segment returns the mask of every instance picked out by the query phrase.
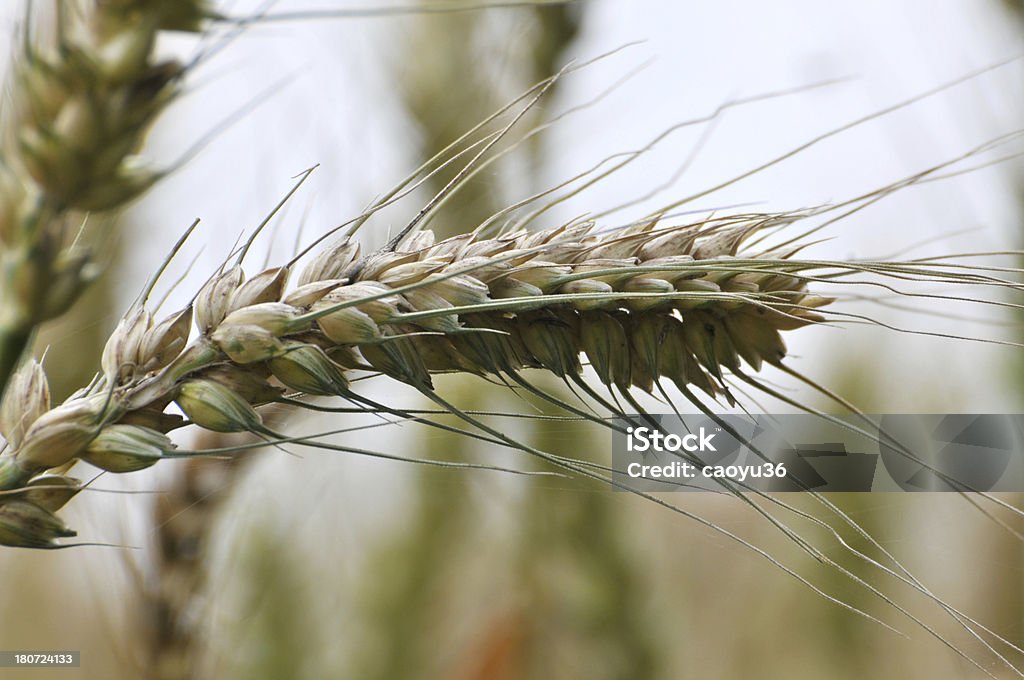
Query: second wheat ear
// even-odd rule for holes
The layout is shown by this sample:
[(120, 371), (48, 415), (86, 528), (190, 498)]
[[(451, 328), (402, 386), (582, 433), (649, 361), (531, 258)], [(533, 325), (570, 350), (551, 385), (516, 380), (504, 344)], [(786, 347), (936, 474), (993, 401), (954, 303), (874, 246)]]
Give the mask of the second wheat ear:
[(0, 389), (4, 389), (38, 325), (65, 313), (96, 274), (90, 251), (78, 243), (76, 236), (85, 215), (119, 209), (157, 182), (163, 173), (144, 164), (137, 154), (150, 127), (178, 93), (177, 85), (187, 68), (179, 62), (157, 58), (155, 50), (158, 35), (165, 31), (200, 31), (206, 3), (201, 0), (108, 0), (90, 3), (56, 3), (59, 18), (55, 38), (45, 45), (36, 45), (26, 36), (14, 66), (10, 116), (3, 116), (3, 146), (0, 163)]

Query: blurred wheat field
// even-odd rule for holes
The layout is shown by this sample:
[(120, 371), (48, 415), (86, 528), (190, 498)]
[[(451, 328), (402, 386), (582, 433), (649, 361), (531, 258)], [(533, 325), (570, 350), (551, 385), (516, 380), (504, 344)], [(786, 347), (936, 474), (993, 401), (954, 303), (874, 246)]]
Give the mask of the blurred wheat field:
[[(81, 649), (81, 670), (5, 672), (4, 677), (163, 678), (737, 678), (984, 677), (940, 642), (900, 622), (909, 640), (841, 609), (721, 535), (636, 497), (581, 482), (420, 467), (312, 451), (297, 459), (267, 448), (231, 469), (219, 460), (166, 461), (148, 472), (100, 479), (102, 486), (145, 494), (83, 494), (68, 507), (67, 519), (84, 535), (140, 548), (1, 552), (7, 583), (0, 649)], [(255, 260), (282, 261), (302, 242), (351, 216), (493, 109), (574, 58), (587, 59), (635, 40), (647, 41), (565, 79), (532, 115), (532, 124), (617, 88), (472, 181), (436, 217), (438, 233), (458, 234), (523, 196), (575, 175), (605, 157), (642, 146), (665, 128), (736, 98), (841, 77), (847, 82), (733, 110), (707, 132), (685, 132), (595, 189), (551, 210), (552, 225), (638, 198), (674, 176), (696, 147), (692, 165), (663, 195), (606, 218), (613, 225), (721, 181), (859, 115), (1021, 52), (1020, 17), (998, 3), (721, 3), (711, 7), (595, 0), (570, 6), (350, 19), (315, 19), (253, 25), (193, 78), (148, 138), (145, 154), (169, 164), (196, 140), (255, 97), (259, 104), (120, 216), (117, 237), (104, 240), (106, 273), (86, 301), (36, 341), (64, 395), (88, 380), (109, 331), (184, 228), (198, 215), (204, 223), (183, 257), (198, 282), (216, 268), (242, 229), (256, 226), (304, 167), (322, 166), (286, 211), (280, 230), (254, 244)], [(1024, 121), (1021, 61), (789, 160), (774, 171), (707, 197), (700, 208), (782, 210), (853, 196), (939, 162)], [(1019, 412), (1019, 350), (847, 327), (805, 329), (787, 339), (800, 368), (869, 412)], [(1024, 645), (1024, 557), (1019, 540), (952, 494), (848, 494), (832, 498), (929, 587), (1018, 645)], [(816, 252), (836, 258), (885, 255), (928, 240), (914, 254), (1012, 249), (1020, 244), (1022, 167), (1019, 159), (899, 193), (833, 226)], [(755, 543), (824, 590), (878, 616), (883, 609), (730, 498), (669, 493), (676, 504)], [(488, 454), (477, 441), (402, 425), (339, 440), (418, 457), (468, 461)], [(560, 455), (603, 461), (610, 436), (578, 424), (536, 420), (508, 426), (517, 437)], [(541, 412), (551, 406), (465, 376), (442, 376), (437, 389), (467, 409)], [(976, 322), (874, 307), (870, 313), (895, 325), (986, 337), (1006, 317), (978, 308)], [(272, 416), (303, 434), (374, 422), (374, 416), (312, 415), (283, 410)], [(922, 598), (909, 597), (907, 607), (981, 659), (985, 650)], [(415, 390), (391, 383), (374, 388), (374, 398), (410, 408), (430, 408)], [(408, 206), (384, 214), (364, 238), (378, 246), (408, 218)], [(825, 410), (831, 406), (790, 380), (793, 397)], [(11, 36), (26, 8), (3, 7), (4, 31)], [(189, 54), (193, 44), (177, 35), (159, 46), (170, 54)], [(259, 10), (255, 3), (233, 2), (218, 9), (242, 17)], [(408, 205), (420, 206), (448, 180), (440, 176)], [(186, 303), (194, 285), (174, 290), (168, 304)], [(294, 1), (275, 6), (288, 12), (324, 5)], [(750, 410), (783, 411), (782, 402), (766, 400)], [(566, 394), (559, 381), (538, 379), (546, 391)], [(810, 499), (785, 499), (814, 513)], [(993, 663), (995, 677), (1015, 677)]]

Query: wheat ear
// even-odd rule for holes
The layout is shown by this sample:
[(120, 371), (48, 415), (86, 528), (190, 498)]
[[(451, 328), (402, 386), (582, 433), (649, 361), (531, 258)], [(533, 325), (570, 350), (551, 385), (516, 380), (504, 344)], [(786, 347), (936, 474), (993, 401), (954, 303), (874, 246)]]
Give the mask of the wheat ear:
[(174, 61), (160, 61), (153, 55), (157, 33), (168, 30), (198, 31), (205, 3), (200, 0), (100, 0), (86, 4), (59, 3), (55, 44), (36, 48), (27, 38), (13, 76), (12, 116), (5, 116), (4, 153), (0, 165), (0, 359), (0, 391), (5, 387), (37, 325), (64, 313), (95, 274), (90, 253), (74, 239), (86, 213), (104, 212), (122, 206), (153, 184), (161, 173), (147, 168), (134, 156), (152, 122), (171, 100), (184, 66)]
[[(728, 399), (722, 370), (780, 362), (786, 352), (779, 332), (822, 320), (814, 310), (829, 300), (809, 294), (802, 278), (778, 269), (789, 253), (762, 252), (736, 259), (735, 254), (746, 236), (781, 221), (773, 216), (743, 216), (660, 230), (654, 223), (603, 235), (587, 224), (486, 239), (464, 234), (434, 244), (431, 231), (416, 232), (396, 250), (359, 257), (359, 246), (348, 240), (315, 256), (287, 292), (288, 266), (268, 269), (247, 280), (238, 264), (216, 274), (200, 291), (193, 305), (156, 322), (140, 303), (123, 318), (104, 349), (101, 378), (53, 408), (41, 364), (30, 360), (18, 370), (0, 410), (0, 426), (10, 448), (0, 459), (0, 544), (46, 547), (70, 533), (53, 513), (81, 488), (77, 480), (45, 473), (80, 458), (112, 473), (139, 470), (175, 453), (166, 433), (184, 423), (181, 417), (164, 411), (174, 400), (190, 422), (215, 432), (250, 431), (273, 437), (254, 407), (280, 399), (284, 391), (313, 395), (349, 395), (348, 372), (362, 368), (428, 389), (432, 372), (453, 371), (481, 374), (509, 374), (530, 366), (573, 377), (581, 371), (580, 354), (585, 354), (605, 385), (649, 390), (660, 377)], [(199, 336), (189, 344), (193, 316)]]

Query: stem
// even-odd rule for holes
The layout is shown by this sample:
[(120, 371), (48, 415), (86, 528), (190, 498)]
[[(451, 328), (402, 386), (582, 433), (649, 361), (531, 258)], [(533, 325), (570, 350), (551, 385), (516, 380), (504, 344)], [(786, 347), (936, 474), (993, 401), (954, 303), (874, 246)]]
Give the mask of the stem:
[(32, 338), (35, 327), (41, 320), (36, 319), (33, 310), (40, 308), (43, 295), (39, 284), (50, 280), (53, 258), (49, 250), (42, 245), (42, 233), (48, 221), (54, 219), (56, 212), (55, 206), (49, 201), (42, 197), (24, 221), (16, 245), (1, 244), (8, 248), (3, 261), (3, 278), (0, 284), (4, 289), (0, 294), (0, 398), (4, 394), (8, 384)]
[(28, 345), (32, 335), (31, 328), (21, 327), (0, 328), (0, 396), (4, 393), (11, 376), (16, 369), (25, 350)]

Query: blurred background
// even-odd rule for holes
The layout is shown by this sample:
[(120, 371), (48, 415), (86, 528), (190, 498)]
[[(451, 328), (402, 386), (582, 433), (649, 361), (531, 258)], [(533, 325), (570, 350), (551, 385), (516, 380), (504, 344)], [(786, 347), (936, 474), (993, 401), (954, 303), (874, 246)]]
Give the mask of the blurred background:
[[(750, 510), (730, 499), (679, 493), (669, 500), (755, 544), (821, 589), (906, 631), (905, 639), (820, 597), (793, 577), (712, 529), (638, 498), (597, 485), (418, 467), (348, 455), (310, 452), (298, 459), (270, 449), (232, 461), (174, 462), (98, 485), (134, 494), (83, 493), (66, 515), (82, 538), (133, 547), (0, 553), (3, 649), (79, 649), (84, 667), (59, 672), (60, 678), (358, 678), (362, 679), (980, 677), (983, 673), (871, 595), (807, 556)], [(368, 9), (378, 4), (292, 0), (271, 9), (297, 16), (250, 26), (194, 74), (151, 137), (146, 156), (168, 166), (215, 129), (211, 143), (121, 217), (118, 232), (102, 240), (107, 272), (73, 315), (46, 331), (47, 366), (65, 394), (90, 379), (104, 341), (119, 315), (188, 224), (203, 219), (174, 276), (193, 271), (166, 304), (181, 307), (245, 229), (256, 226), (306, 167), (321, 164), (251, 260), (278, 263), (319, 234), (344, 221), (501, 105), (565, 65), (629, 46), (564, 78), (524, 122), (524, 130), (578, 108), (469, 183), (439, 214), (433, 227), (447, 236), (471, 229), (502, 207), (589, 169), (614, 154), (642, 148), (669, 128), (736, 99), (797, 88), (797, 92), (729, 109), (712, 124), (676, 130), (636, 162), (546, 213), (537, 224), (546, 228), (589, 212), (611, 227), (724, 181), (852, 120), (1023, 52), (1024, 14), (1018, 2), (980, 1), (708, 3), (590, 0), (564, 6), (345, 18), (300, 15), (305, 9)], [(855, 197), (955, 157), (1024, 123), (1024, 61), (1019, 59), (849, 132), (678, 210), (787, 210)], [(871, 413), (1020, 412), (1024, 387), (1020, 350), (850, 326), (806, 329), (788, 336), (792, 364)], [(863, 494), (832, 498), (937, 594), (1018, 645), (1024, 646), (1024, 552), (1019, 538), (953, 494)], [(1018, 159), (902, 191), (833, 225), (812, 252), (822, 259), (1020, 249), (1024, 168)], [(1015, 320), (977, 304), (954, 317), (919, 312), (943, 310), (876, 300), (846, 306), (899, 327), (1024, 342)], [(480, 443), (407, 426), (375, 429), (372, 443), (378, 450), (449, 460), (477, 460)], [(559, 454), (607, 461), (608, 435), (591, 427), (526, 421), (515, 426), (517, 436)], [(865, 577), (969, 653), (984, 659), (985, 649), (929, 602), (876, 571)], [(522, 412), (523, 401), (479, 379), (443, 377), (439, 392), (476, 408)], [(365, 246), (379, 245), (448, 180), (443, 175), (366, 226)], [(273, 415), (293, 432), (317, 432), (373, 419), (283, 412)], [(366, 390), (393, 405), (425, 408), (413, 391), (381, 381)], [(0, 7), (0, 35), (13, 36), (26, 12), (23, 2)], [(767, 375), (816, 409), (834, 407), (782, 374)], [(194, 38), (173, 37), (162, 48), (186, 58), (198, 49)], [(217, 5), (226, 15), (247, 16), (260, 6), (242, 1)], [(207, 435), (181, 432), (182, 445), (225, 443)], [(783, 413), (791, 408), (765, 399), (750, 408)], [(813, 513), (821, 509), (808, 499), (786, 498)], [(837, 547), (831, 557), (859, 570)], [(31, 8), (45, 21), (46, 2)]]

